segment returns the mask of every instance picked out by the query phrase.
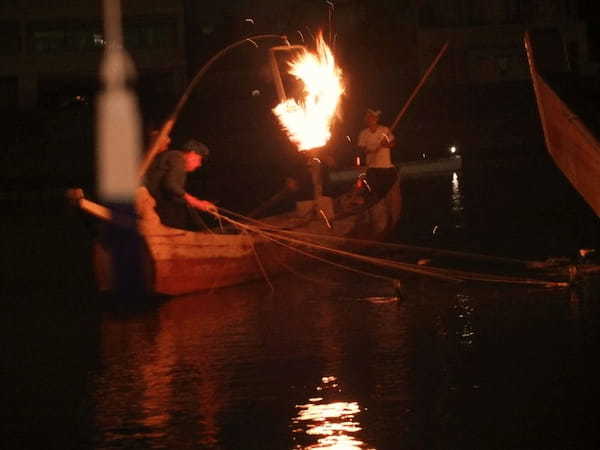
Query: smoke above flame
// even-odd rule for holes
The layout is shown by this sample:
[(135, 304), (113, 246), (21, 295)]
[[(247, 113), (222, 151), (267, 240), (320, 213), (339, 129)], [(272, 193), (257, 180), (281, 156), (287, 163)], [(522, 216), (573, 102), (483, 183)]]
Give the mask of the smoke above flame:
[(289, 73), (303, 83), (303, 99), (289, 98), (278, 104), (273, 110), (291, 141), (296, 144), (299, 150), (304, 151), (324, 146), (331, 136), (331, 128), (341, 96), (344, 91), (341, 76), (341, 69), (337, 66), (332, 52), (325, 42), (320, 33), (316, 40), (316, 51), (312, 52), (305, 49), (289, 63)]

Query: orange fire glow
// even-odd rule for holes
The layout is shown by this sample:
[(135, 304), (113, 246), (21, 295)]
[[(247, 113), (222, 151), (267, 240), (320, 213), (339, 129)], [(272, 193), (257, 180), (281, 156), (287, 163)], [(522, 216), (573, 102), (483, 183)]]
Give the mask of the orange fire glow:
[(305, 49), (302, 53), (289, 63), (289, 73), (303, 83), (303, 99), (298, 100), (290, 98), (283, 101), (273, 109), (290, 139), (302, 151), (320, 147), (326, 144), (331, 135), (331, 128), (340, 99), (344, 91), (341, 76), (341, 69), (337, 66), (332, 52), (325, 42), (321, 34), (318, 34), (316, 42), (316, 52), (311, 52)]

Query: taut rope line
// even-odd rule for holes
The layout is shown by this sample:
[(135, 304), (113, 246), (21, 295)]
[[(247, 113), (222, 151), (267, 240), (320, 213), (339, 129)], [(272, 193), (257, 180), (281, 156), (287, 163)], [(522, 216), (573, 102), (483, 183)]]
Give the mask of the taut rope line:
[[(288, 236), (290, 233), (286, 230), (280, 230), (271, 226), (260, 227), (242, 223), (227, 216), (221, 215), (223, 219), (239, 229), (250, 231), (283, 246), (283, 241), (287, 242), (285, 246), (299, 253), (315, 258), (344, 269), (355, 271), (359, 270), (349, 266), (331, 261), (300, 249), (291, 244), (298, 245), (350, 258), (377, 266), (392, 269), (401, 270), (432, 277), (455, 281), (463, 280), (526, 285), (534, 285), (548, 287), (564, 287), (569, 286), (567, 282), (534, 279), (521, 277), (494, 275), (450, 269), (445, 269), (434, 267), (427, 267), (415, 264), (403, 263), (382, 258), (374, 257), (325, 246), (317, 243)], [(388, 280), (393, 278), (377, 275)], [(314, 234), (314, 236), (329, 236)]]

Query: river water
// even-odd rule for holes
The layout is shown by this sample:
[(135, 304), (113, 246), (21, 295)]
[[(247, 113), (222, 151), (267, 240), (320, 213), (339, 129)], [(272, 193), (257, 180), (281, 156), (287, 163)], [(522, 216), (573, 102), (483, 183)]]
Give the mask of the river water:
[[(4, 312), (1, 319), (3, 380), (2, 422), (3, 448), (112, 449), (482, 449), (593, 449), (598, 441), (598, 329), (599, 286), (593, 279), (568, 290), (479, 283), (454, 283), (399, 273), (400, 290), (388, 282), (325, 266), (313, 267), (272, 279), (273, 287), (258, 283), (206, 293), (133, 304), (110, 302), (94, 293), (88, 257), (89, 235), (83, 219), (65, 208), (41, 198), (13, 213), (2, 225), (7, 245), (2, 253)], [(403, 182), (404, 216), (393, 240), (519, 258), (574, 257), (578, 248), (598, 244), (598, 220), (548, 162), (529, 162), (529, 166), (507, 167), (506, 163), (469, 168), (462, 172)]]

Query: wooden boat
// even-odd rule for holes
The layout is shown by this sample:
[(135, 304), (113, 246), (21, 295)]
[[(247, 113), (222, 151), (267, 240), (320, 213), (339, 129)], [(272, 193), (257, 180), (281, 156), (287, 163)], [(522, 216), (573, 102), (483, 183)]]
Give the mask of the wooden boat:
[[(144, 188), (139, 188), (135, 214), (125, 214), (78, 196), (77, 201), (81, 209), (106, 221), (108, 239), (101, 237), (94, 243), (94, 261), (99, 287), (103, 290), (119, 288), (128, 280), (121, 275), (131, 266), (139, 268), (132, 280), (146, 287), (152, 293), (176, 295), (234, 285), (276, 274), (294, 265), (313, 261), (316, 256), (306, 249), (316, 251), (317, 247), (335, 249), (355, 248), (359, 241), (365, 242), (382, 240), (398, 224), (401, 208), (401, 196), (398, 179), (380, 198), (370, 194), (364, 198), (357, 196), (355, 189), (329, 196), (323, 194), (320, 170), (311, 167), (314, 191), (313, 200), (297, 202), (295, 211), (264, 218), (259, 223), (239, 221), (233, 233), (215, 229), (204, 232), (185, 231), (163, 226), (154, 210), (154, 201)], [(242, 39), (224, 48), (212, 57), (193, 78), (146, 154), (140, 169), (140, 175), (144, 174), (165, 138), (169, 135), (180, 112), (195, 86), (214, 61), (238, 46), (260, 39), (280, 39), (285, 45), (270, 48), (271, 67), (279, 101), (287, 98), (275, 53), (294, 51), (303, 46), (290, 46), (287, 37), (278, 35), (258, 35)], [(447, 48), (446, 43), (394, 121), (394, 128)], [(109, 135), (108, 130), (121, 129), (118, 123), (113, 127), (103, 126), (105, 144), (117, 138)], [(105, 153), (114, 157), (113, 147), (105, 145)], [(114, 91), (125, 89), (115, 81), (112, 86)], [(118, 81), (127, 78), (123, 76), (114, 78)], [(124, 64), (116, 67), (124, 72)], [(232, 223), (230, 217), (220, 217)], [(361, 183), (369, 189), (368, 183)]]
[[(137, 230), (143, 241), (142, 261), (144, 284), (150, 293), (176, 295), (240, 284), (253, 280), (270, 277), (290, 268), (316, 261), (308, 255), (315, 252), (315, 245), (348, 249), (356, 245), (339, 238), (381, 240), (394, 228), (400, 217), (401, 203), (400, 184), (397, 180), (382, 198), (361, 204), (361, 198), (353, 189), (335, 198), (319, 195), (313, 200), (297, 202), (295, 210), (251, 222), (248, 229), (224, 231), (219, 228), (198, 232), (175, 229), (161, 224), (154, 210), (154, 201), (145, 188), (139, 188), (136, 204), (137, 217), (124, 215), (84, 198), (77, 198), (78, 206), (84, 211), (102, 219), (109, 224)], [(115, 255), (112, 248), (100, 237), (93, 245), (93, 260), (99, 289), (106, 290), (114, 289)], [(283, 234), (294, 239), (280, 239)]]
[(527, 32), (524, 38), (530, 71), (546, 144), (547, 149), (556, 164), (599, 217), (600, 213), (600, 143), (580, 119), (558, 96), (536, 69), (533, 44)]

